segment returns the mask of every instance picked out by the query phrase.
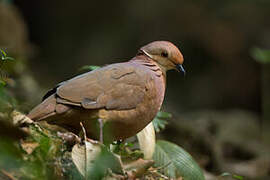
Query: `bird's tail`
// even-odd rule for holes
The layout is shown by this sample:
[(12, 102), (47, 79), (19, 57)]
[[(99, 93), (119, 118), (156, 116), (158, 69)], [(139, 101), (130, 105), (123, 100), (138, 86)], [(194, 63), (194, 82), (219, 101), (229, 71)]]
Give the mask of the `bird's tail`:
[(56, 104), (56, 102), (55, 93), (47, 98), (40, 104), (30, 111), (28, 115), (27, 116), (31, 119), (35, 121), (43, 120), (44, 119), (55, 114)]

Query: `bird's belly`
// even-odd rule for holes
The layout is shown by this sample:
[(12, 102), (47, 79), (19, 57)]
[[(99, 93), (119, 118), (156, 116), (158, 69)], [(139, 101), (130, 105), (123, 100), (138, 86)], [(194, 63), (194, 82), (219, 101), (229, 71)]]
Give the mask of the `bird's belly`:
[(114, 110), (110, 111), (104, 110), (100, 110), (99, 115), (100, 118), (105, 120), (105, 124), (107, 125), (107, 127), (105, 126), (105, 133), (108, 133), (108, 135), (105, 134), (104, 137), (109, 136), (113, 137), (114, 140), (123, 139), (130, 137), (135, 135), (151, 122), (154, 118), (159, 110), (160, 106), (158, 102), (152, 100), (152, 102), (148, 101), (148, 104), (143, 103), (139, 105), (134, 109), (130, 110), (120, 110), (122, 111)]
[(147, 103), (143, 102), (137, 105), (136, 109), (126, 110), (108, 110), (104, 109), (96, 110), (87, 110), (79, 108), (73, 108), (68, 111), (67, 112), (57, 116), (51, 120), (46, 119), (49, 123), (60, 125), (65, 128), (75, 133), (81, 132), (80, 122), (82, 122), (87, 132), (88, 137), (99, 140), (99, 127), (98, 118), (102, 119), (104, 123), (104, 141), (109, 141), (123, 139), (136, 135), (140, 131), (148, 124), (153, 120), (159, 110), (161, 103), (153, 98), (147, 98)]
[(135, 109), (127, 110), (108, 110), (103, 109), (99, 111), (99, 117), (105, 120), (105, 124), (108, 124), (107, 133), (115, 139), (113, 140), (124, 139), (135, 135), (149, 124), (153, 120), (157, 113), (159, 111), (163, 101), (165, 89), (165, 86), (156, 86), (155, 82), (156, 83), (161, 84), (158, 79), (158, 81), (151, 81), (146, 88), (147, 90), (145, 94), (144, 99), (141, 103), (137, 105)]

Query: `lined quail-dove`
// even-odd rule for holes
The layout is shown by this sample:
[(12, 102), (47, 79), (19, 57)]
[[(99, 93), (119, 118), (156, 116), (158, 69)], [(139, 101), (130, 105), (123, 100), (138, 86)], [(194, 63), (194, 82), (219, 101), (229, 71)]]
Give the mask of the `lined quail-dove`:
[(83, 74), (61, 83), (48, 92), (43, 98), (42, 103), (35, 107), (27, 116), (33, 120), (38, 121), (43, 121), (63, 127), (72, 132), (77, 133), (81, 130), (80, 122), (82, 122), (87, 132), (88, 137), (95, 138), (99, 137), (101, 141), (105, 140), (110, 141), (124, 139), (133, 136), (141, 130), (154, 119), (162, 104), (164, 98), (166, 79), (166, 70), (175, 69), (185, 74), (183, 66), (183, 56), (177, 47), (173, 44), (167, 41), (155, 41), (140, 48), (136, 56), (127, 62), (112, 64)]

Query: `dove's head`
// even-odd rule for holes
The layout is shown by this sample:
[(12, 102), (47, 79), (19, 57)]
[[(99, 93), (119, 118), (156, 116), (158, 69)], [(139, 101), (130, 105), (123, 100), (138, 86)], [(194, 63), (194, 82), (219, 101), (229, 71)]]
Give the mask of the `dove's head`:
[(171, 69), (175, 69), (185, 74), (185, 71), (182, 65), (184, 60), (183, 56), (180, 51), (175, 45), (170, 42), (166, 41), (155, 41), (153, 42), (148, 44), (142, 47), (139, 51), (147, 56), (156, 62), (157, 62), (160, 67), (166, 71)]

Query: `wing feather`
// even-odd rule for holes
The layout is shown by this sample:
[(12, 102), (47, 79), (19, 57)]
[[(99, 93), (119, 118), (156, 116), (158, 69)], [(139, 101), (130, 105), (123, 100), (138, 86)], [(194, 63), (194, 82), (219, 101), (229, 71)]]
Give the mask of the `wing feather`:
[(145, 91), (145, 80), (142, 75), (138, 73), (138, 69), (135, 65), (130, 65), (127, 63), (117, 63), (119, 64), (114, 64), (83, 74), (74, 78), (63, 83), (56, 89), (56, 93), (59, 99), (56, 101), (63, 104), (74, 105), (79, 105), (86, 109), (95, 109), (104, 108), (110, 110), (124, 110), (131, 109), (135, 108), (138, 104), (142, 102), (144, 97)]

